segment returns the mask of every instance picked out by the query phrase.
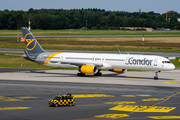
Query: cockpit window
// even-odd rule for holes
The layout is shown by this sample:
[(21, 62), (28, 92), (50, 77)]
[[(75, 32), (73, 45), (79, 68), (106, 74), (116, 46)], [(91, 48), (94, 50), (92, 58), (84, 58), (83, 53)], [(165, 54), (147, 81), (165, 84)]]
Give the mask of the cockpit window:
[(162, 63), (172, 63), (169, 61), (162, 61)]

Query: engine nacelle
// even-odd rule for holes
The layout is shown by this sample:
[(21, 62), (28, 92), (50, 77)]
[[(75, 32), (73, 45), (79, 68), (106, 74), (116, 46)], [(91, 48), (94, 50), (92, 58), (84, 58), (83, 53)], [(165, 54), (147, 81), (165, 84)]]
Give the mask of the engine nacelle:
[(126, 69), (112, 69), (108, 70), (110, 71), (118, 73), (122, 73), (126, 72)]
[(94, 65), (82, 65), (84, 66), (80, 66), (78, 70), (80, 71), (78, 72), (89, 74), (96, 74), (98, 71), (97, 67)]

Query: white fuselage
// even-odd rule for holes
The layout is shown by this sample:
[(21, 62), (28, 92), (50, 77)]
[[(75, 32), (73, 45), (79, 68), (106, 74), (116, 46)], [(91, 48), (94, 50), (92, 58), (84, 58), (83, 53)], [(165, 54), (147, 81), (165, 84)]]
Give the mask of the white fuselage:
[(46, 65), (50, 66), (59, 67), (77, 67), (77, 65), (69, 64), (65, 64), (62, 62), (77, 63), (91, 65), (102, 64), (102, 66), (98, 66), (98, 69), (140, 69), (153, 70), (162, 71), (167, 70), (171, 70), (175, 69), (175, 66), (171, 63), (170, 63), (168, 59), (164, 57), (151, 55), (142, 55), (124, 54), (104, 54), (86, 53), (60, 53), (53, 56), (52, 55), (52, 54), (48, 56), (52, 56), (48, 59), (47, 58), (47, 54), (43, 53), (41, 56), (41, 58), (45, 58), (49, 61)]

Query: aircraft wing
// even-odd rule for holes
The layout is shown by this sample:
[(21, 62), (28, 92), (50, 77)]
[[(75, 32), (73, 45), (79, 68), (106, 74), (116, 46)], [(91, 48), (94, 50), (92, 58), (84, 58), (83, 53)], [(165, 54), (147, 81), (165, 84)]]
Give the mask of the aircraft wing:
[(94, 65), (98, 67), (102, 67), (104, 65), (102, 63), (98, 63), (88, 62), (76, 62), (68, 61), (70, 62), (66, 61), (62, 61), (61, 64), (67, 64), (79, 66), (84, 65)]

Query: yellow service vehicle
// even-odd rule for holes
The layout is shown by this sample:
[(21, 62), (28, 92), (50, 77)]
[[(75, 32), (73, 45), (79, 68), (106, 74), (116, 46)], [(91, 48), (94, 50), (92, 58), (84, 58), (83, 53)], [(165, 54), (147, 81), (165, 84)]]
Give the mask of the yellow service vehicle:
[(51, 106), (56, 106), (54, 107), (63, 106), (68, 106), (66, 105), (70, 106), (74, 106), (75, 104), (75, 100), (73, 95), (72, 94), (68, 94), (66, 95), (56, 95), (51, 99), (49, 100), (48, 105)]

